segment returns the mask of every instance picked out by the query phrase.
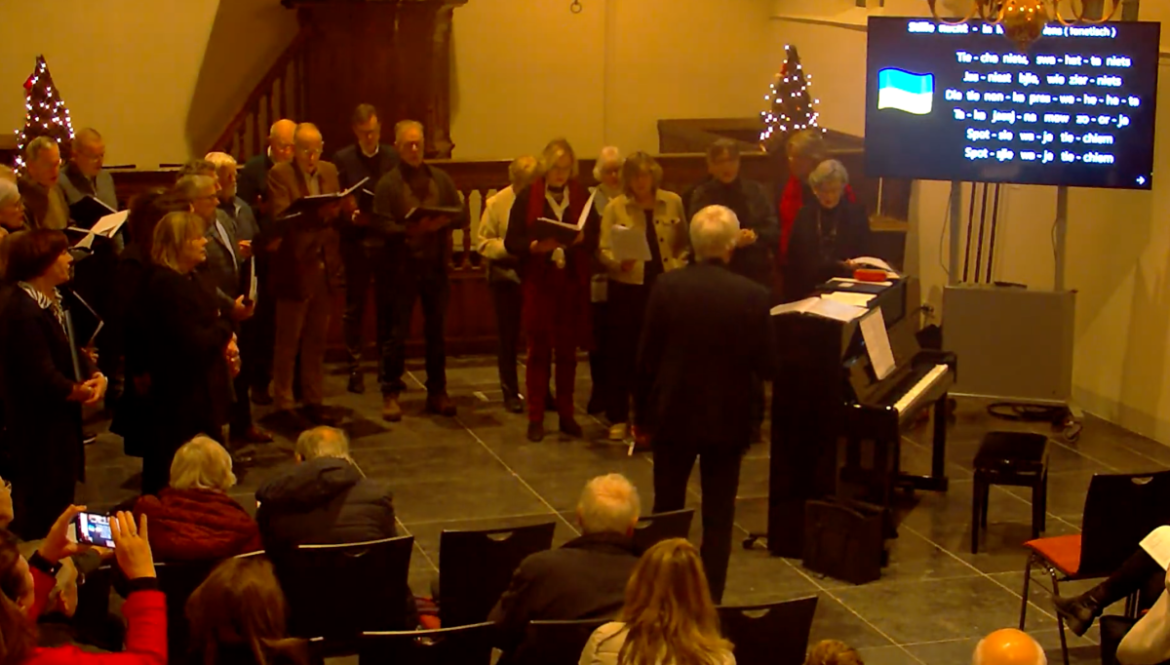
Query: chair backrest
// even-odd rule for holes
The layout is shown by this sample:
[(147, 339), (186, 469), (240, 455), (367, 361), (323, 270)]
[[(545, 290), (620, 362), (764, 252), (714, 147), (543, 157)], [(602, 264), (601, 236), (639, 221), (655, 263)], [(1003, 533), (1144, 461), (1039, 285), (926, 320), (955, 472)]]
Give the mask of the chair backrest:
[(174, 562), (157, 562), (155, 566), (159, 589), (164, 593), (167, 611), (168, 652), (177, 662), (187, 656), (190, 639), (190, 630), (185, 611), (188, 599), (221, 561), (215, 559), (209, 560)]
[(440, 614), (442, 625), (450, 627), (483, 622), (499, 598), (507, 588), (513, 573), (523, 559), (532, 554), (551, 548), (555, 523), (550, 521), (542, 524), (499, 529), (458, 531), (444, 530), (440, 538)]
[(633, 538), (634, 546), (638, 552), (644, 552), (660, 541), (672, 538), (688, 538), (694, 514), (693, 507), (679, 510), (650, 515), (640, 518), (635, 528)]
[[(379, 665), (391, 663), (395, 665), (488, 665), (491, 661), (492, 646), (495, 624), (485, 622), (463, 626), (430, 630), (383, 632), (363, 632), (358, 647), (360, 665)], [(316, 653), (328, 653), (325, 649)]]
[(1140, 474), (1097, 474), (1092, 477), (1086, 497), (1082, 523), (1081, 559), (1078, 577), (1106, 576), (1119, 567), (1137, 548), (1142, 538), (1155, 528), (1170, 522), (1170, 470)]
[(718, 608), (722, 632), (734, 645), (734, 653), (737, 665), (801, 665), (805, 660), (810, 630), (817, 605), (817, 596), (763, 605)]
[(513, 665), (574, 665), (579, 662), (582, 651), (594, 631), (613, 619), (601, 618), (580, 620), (538, 620), (529, 622), (524, 641), (515, 654)]
[(400, 630), (406, 628), (408, 573), (413, 541), (413, 535), (359, 543), (316, 545), (301, 545), (295, 548), (269, 552), (290, 607), (290, 633), (304, 638), (323, 637), (333, 640), (356, 639), (361, 632), (372, 630)]

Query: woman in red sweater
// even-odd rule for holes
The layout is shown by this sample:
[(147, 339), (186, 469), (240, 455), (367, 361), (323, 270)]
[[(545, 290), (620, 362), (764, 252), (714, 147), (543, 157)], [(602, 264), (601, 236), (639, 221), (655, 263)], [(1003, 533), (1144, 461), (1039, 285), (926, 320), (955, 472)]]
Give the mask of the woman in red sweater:
[(63, 558), (80, 552), (85, 547), (69, 541), (66, 534), (73, 519), (84, 507), (70, 506), (55, 522), (39, 549), (27, 560), (19, 554), (14, 535), (0, 529), (0, 665), (167, 665), (165, 597), (158, 589), (152, 555), (148, 540), (147, 520), (144, 516), (139, 527), (130, 513), (120, 512), (110, 520), (117, 562), (128, 580), (129, 594), (121, 610), (128, 623), (124, 652), (101, 654), (87, 653), (72, 645), (53, 648), (38, 648), (36, 622), (55, 584), (54, 576)]

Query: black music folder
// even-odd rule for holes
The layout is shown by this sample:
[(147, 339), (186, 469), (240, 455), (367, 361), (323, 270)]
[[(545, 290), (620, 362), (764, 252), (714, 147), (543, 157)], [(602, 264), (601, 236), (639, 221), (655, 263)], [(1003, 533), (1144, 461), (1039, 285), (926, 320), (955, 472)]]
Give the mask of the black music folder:
[(88, 230), (92, 229), (101, 218), (119, 212), (93, 196), (88, 195), (69, 206), (70, 216), (75, 226)]
[(435, 217), (446, 216), (452, 218), (456, 217), (462, 213), (462, 207), (422, 206), (410, 209), (403, 218), (403, 223), (416, 223), (430, 217)]
[(308, 214), (315, 214), (326, 205), (340, 201), (352, 194), (368, 181), (368, 177), (363, 179), (348, 189), (342, 192), (309, 196), (303, 197), (294, 201), (280, 216), (279, 220), (285, 220)]

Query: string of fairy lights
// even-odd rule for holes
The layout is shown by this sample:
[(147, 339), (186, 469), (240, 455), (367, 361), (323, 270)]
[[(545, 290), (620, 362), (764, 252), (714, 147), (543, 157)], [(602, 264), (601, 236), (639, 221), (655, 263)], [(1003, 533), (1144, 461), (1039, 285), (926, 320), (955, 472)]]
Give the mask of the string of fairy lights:
[[(787, 59), (780, 73), (776, 75), (764, 100), (771, 103), (771, 109), (761, 112), (761, 118), (765, 126), (760, 135), (760, 144), (767, 146), (777, 134), (781, 137), (789, 133), (813, 128), (824, 130), (818, 126), (819, 114), (812, 105), (819, 104), (819, 99), (812, 98), (809, 91), (811, 76), (804, 73), (795, 48), (790, 45), (785, 45)], [(804, 111), (807, 117), (799, 118), (790, 115), (790, 109)]]
[[(47, 64), (43, 57), (38, 57), (36, 68), (28, 82), (28, 90), (26, 96), (26, 120), (25, 127), (17, 131), (17, 152), (16, 165), (18, 169), (23, 169), (24, 165), (23, 157), (27, 144), (40, 135), (58, 135), (63, 129), (70, 141), (74, 137), (74, 133), (70, 114), (54, 87), (48, 71)], [(43, 96), (35, 93), (39, 90), (38, 85), (42, 78), (46, 79), (43, 85)]]

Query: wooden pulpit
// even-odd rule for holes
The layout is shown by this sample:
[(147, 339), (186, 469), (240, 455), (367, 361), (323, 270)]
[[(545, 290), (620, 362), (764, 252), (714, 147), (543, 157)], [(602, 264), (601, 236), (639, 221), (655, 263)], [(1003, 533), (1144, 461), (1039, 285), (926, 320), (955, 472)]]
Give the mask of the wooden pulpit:
[(371, 103), (378, 109), (383, 128), (383, 142), (392, 143), (393, 123), (407, 118), (423, 122), (426, 132), (426, 151), (429, 158), (450, 158), (454, 144), (450, 135), (451, 29), (454, 9), (468, 0), (281, 0), (286, 7), (295, 8), (306, 38), (303, 75), (304, 119), (317, 123), (325, 139), (327, 154), (353, 141), (350, 119), (353, 109), (360, 103)]

